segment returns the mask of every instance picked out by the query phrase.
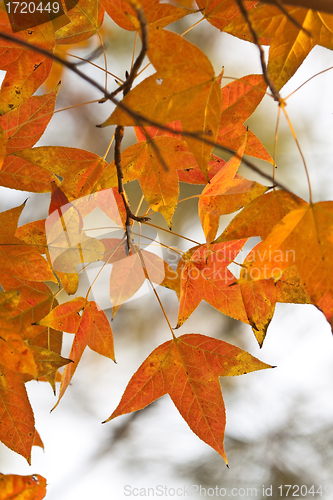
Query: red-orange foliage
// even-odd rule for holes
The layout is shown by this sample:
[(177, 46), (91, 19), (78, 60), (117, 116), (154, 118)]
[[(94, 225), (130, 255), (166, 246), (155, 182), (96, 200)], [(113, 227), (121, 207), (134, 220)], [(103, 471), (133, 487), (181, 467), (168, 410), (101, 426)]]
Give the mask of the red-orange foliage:
[[(112, 266), (109, 291), (114, 315), (124, 301), (133, 296), (146, 280), (173, 290), (179, 298), (178, 327), (184, 323), (203, 299), (222, 313), (251, 325), (258, 341), (262, 345), (277, 302), (312, 303), (321, 310), (332, 325), (333, 311), (333, 202), (307, 203), (274, 182), (274, 175), (266, 174), (269, 186), (245, 179), (237, 173), (244, 154), (267, 161), (274, 171), (275, 162), (257, 137), (244, 124), (267, 92), (272, 91), (282, 109), (286, 103), (278, 93), (317, 43), (333, 50), (333, 13), (310, 10), (309, 0), (286, 7), (295, 24), (277, 6), (255, 1), (244, 1), (246, 18), (239, 10), (240, 0), (216, 0), (178, 1), (178, 6), (150, 0), (81, 0), (67, 12), (68, 22), (58, 29), (52, 21), (15, 33), (16, 42), (1, 35), (13, 33), (6, 12), (0, 11), (0, 67), (6, 74), (0, 90), (0, 185), (10, 188), (37, 193), (51, 192), (49, 218), (17, 227), (24, 204), (0, 214), (0, 361), (0, 441), (30, 461), (32, 445), (42, 446), (24, 384), (31, 380), (46, 380), (54, 387), (63, 366), (58, 404), (69, 385), (86, 346), (114, 360), (113, 334), (107, 317), (96, 302), (86, 297), (69, 298), (78, 289), (80, 265), (97, 262)], [(156, 71), (135, 86), (141, 62), (133, 65), (122, 88), (124, 97), (101, 127), (116, 125), (115, 158), (112, 162), (89, 151), (64, 146), (34, 147), (53, 116), (59, 85), (44, 95), (34, 95), (52, 72), (59, 74), (52, 55), (57, 46), (83, 42), (101, 29), (105, 12), (123, 29), (137, 32), (141, 37), (145, 54)], [(167, 392), (192, 430), (227, 461), (224, 449), (225, 411), (218, 377), (242, 374), (271, 367), (228, 343), (192, 332), (177, 338), (169, 323), (172, 339), (155, 348), (134, 375), (111, 418), (141, 409)], [(142, 248), (134, 230), (134, 219), (145, 225), (147, 220), (133, 215), (121, 184), (137, 179), (151, 213), (160, 212), (170, 229), (178, 201), (179, 181), (204, 186), (198, 198), (198, 213), (206, 240), (181, 253), (176, 271), (160, 257)], [(268, 66), (261, 75), (247, 75), (221, 88), (223, 70), (216, 76), (211, 63), (201, 49), (165, 27), (199, 9), (205, 20), (220, 30), (253, 42), (251, 28), (257, 33), (258, 43), (270, 45)], [(45, 479), (40, 477), (0, 476), (0, 499), (14, 498), (40, 499), (45, 495)], [(121, 231), (116, 238), (91, 237), (85, 233), (83, 219), (99, 206)], [(262, 240), (244, 260), (239, 280), (228, 269), (249, 237), (260, 236)], [(135, 126), (138, 141), (120, 153), (121, 137), (126, 126)], [(61, 356), (63, 331), (75, 334), (68, 360)], [(68, 293), (68, 300), (60, 305), (47, 282), (53, 282)], [(222, 234), (218, 235), (220, 216), (240, 210)], [(231, 149), (235, 155), (227, 162), (212, 153), (220, 150)], [(22, 45), (21, 41), (49, 51), (49, 55)], [(104, 98), (115, 101), (119, 88)]]

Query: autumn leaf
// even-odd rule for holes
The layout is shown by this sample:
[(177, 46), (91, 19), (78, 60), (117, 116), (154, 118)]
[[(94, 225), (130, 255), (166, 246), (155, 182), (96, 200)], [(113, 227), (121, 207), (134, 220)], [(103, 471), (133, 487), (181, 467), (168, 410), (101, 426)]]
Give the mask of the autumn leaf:
[(32, 247), (24, 243), (14, 236), (17, 226), (18, 221), (25, 204), (20, 205), (22, 206), (0, 213), (0, 271), (15, 276), (19, 276), (23, 278), (38, 281), (51, 281), (56, 282), (55, 277), (45, 259)]
[(71, 44), (78, 43), (93, 36), (100, 27), (103, 21), (104, 15), (104, 10), (101, 4), (98, 0), (66, 0), (67, 15), (71, 22), (56, 31), (55, 35), (56, 43), (59, 44)]
[[(147, 23), (157, 27), (162, 28), (178, 20), (191, 13), (188, 9), (177, 7), (173, 5), (160, 3), (160, 0), (141, 0), (140, 5), (143, 10)], [(121, 28), (132, 31), (136, 30), (140, 31), (140, 25), (135, 12), (128, 1), (129, 0), (100, 0), (103, 6), (114, 22), (118, 24)]]
[(4, 475), (6, 474), (0, 474), (0, 500), (42, 500), (46, 494), (46, 479), (39, 475), (23, 476), (12, 474)]
[(227, 267), (236, 257), (247, 240), (244, 239), (225, 243), (213, 244), (209, 250), (206, 246), (195, 247), (187, 252), (180, 260), (178, 264), (177, 272), (180, 279), (180, 304), (177, 325), (178, 329), (194, 311), (203, 299), (204, 300), (221, 312), (236, 319), (248, 323), (247, 317), (242, 298), (240, 289), (236, 279)]
[(59, 179), (54, 174), (36, 166), (25, 160), (16, 156), (6, 156), (4, 162), (2, 169), (0, 171), (0, 185), (8, 188), (39, 193), (49, 192), (51, 183), (53, 181), (59, 182)]
[[(5, 294), (16, 294), (19, 300), (17, 306), (13, 308), (6, 308), (7, 312), (6, 319), (10, 322), (12, 329), (19, 333), (22, 339), (28, 341), (30, 352), (34, 346), (50, 350), (58, 354), (61, 354), (62, 342), (62, 332), (54, 330), (54, 329), (36, 325), (36, 322), (48, 314), (51, 308), (57, 306), (57, 301), (48, 286), (43, 283), (28, 281), (2, 273), (1, 272), (0, 279), (1, 286), (6, 290)], [(45, 375), (54, 392), (55, 390), (55, 384), (56, 372)]]
[(264, 80), (262, 75), (248, 75), (229, 84), (222, 88), (222, 96), (221, 100), (222, 104), (220, 122), (217, 137), (217, 143), (220, 145), (235, 151), (241, 146), (246, 136), (246, 146), (243, 154), (252, 156), (273, 163), (273, 160), (261, 142), (244, 124), (244, 123), (253, 113), (265, 95), (267, 85)]
[(203, 190), (199, 198), (198, 210), (200, 219), (204, 232), (208, 247), (214, 239), (218, 230), (220, 215), (231, 213), (241, 208), (249, 203), (254, 199), (263, 194), (268, 188), (253, 181), (246, 180), (237, 173), (243, 155), (246, 147), (246, 135), (245, 140), (235, 156), (228, 161), (212, 179), (210, 183)]
[(54, 90), (47, 94), (39, 96), (33, 96), (29, 99), (17, 107), (0, 118), (0, 124), (4, 130), (6, 135), (6, 153), (10, 154), (21, 149), (30, 148), (40, 139), (53, 115), (56, 99), (60, 85), (58, 85)]
[(29, 464), (31, 459), (31, 450), (33, 443), (35, 430), (33, 413), (28, 398), (24, 383), (21, 375), (5, 367), (0, 365), (0, 412), (1, 416), (0, 437), (1, 442), (12, 450), (26, 458)]
[[(30, 50), (25, 49), (21, 46), (10, 41), (0, 38), (0, 69), (6, 71), (6, 75), (2, 83), (0, 94), (0, 116), (12, 110), (29, 99), (44, 81), (50, 72), (52, 65), (52, 60), (41, 54)], [(53, 51), (55, 41), (52, 23), (46, 23), (27, 30), (19, 31), (15, 36), (22, 40), (50, 51)], [(6, 33), (12, 34), (12, 30), (6, 13), (0, 11), (0, 31)]]
[(263, 239), (266, 238), (276, 224), (289, 212), (294, 209), (306, 204), (306, 202), (292, 193), (287, 191), (279, 190), (274, 190), (270, 192), (258, 197), (244, 207), (242, 211), (234, 217), (222, 234), (216, 239), (215, 243), (231, 240), (255, 236), (259, 236)]
[(70, 201), (76, 198), (89, 195), (108, 163), (96, 154), (86, 151), (74, 148), (51, 146), (44, 146), (17, 152), (16, 155), (34, 165), (36, 168), (45, 170), (62, 178), (61, 188)]
[[(240, 12), (235, 1), (233, 0), (196, 0), (201, 13), (208, 22), (218, 29), (223, 30), (232, 20), (240, 15)], [(251, 1), (245, 1), (244, 5), (247, 10), (255, 6), (259, 2), (256, 0)]]
[[(268, 71), (278, 91), (280, 90), (294, 74), (310, 52), (317, 44), (329, 49), (333, 50), (333, 15), (319, 12), (314, 10), (288, 6), (286, 8), (290, 16), (296, 20), (299, 26), (292, 23), (282, 11), (277, 7), (269, 5), (260, 5), (253, 9), (249, 10), (249, 18), (253, 28), (259, 36), (266, 38), (267, 42), (270, 46), (268, 66)], [(224, 28), (226, 32), (244, 39), (252, 40), (246, 21), (240, 16)]]
[(313, 204), (307, 204), (290, 212), (274, 227), (261, 246), (255, 257), (248, 267), (248, 272), (253, 274), (253, 280), (272, 277), (279, 280), (284, 270), (296, 265), (301, 281), (310, 300), (315, 305), (324, 313), (327, 320), (333, 325), (333, 268), (331, 263), (333, 224), (333, 202), (321, 202)]
[[(276, 302), (305, 304), (309, 302), (299, 277), (296, 266), (292, 266), (284, 271), (280, 279), (275, 282), (273, 278), (257, 280), (253, 280), (251, 276), (256, 276), (256, 268), (252, 269), (252, 273), (242, 266), (238, 283), (240, 287), (244, 304), (248, 318), (254, 334), (261, 348), (265, 338), (268, 327), (273, 318)], [(256, 253), (262, 245), (261, 241), (250, 252), (243, 263), (246, 267), (254, 258)]]
[[(135, 144), (124, 150), (122, 154), (122, 167), (125, 183), (133, 180), (138, 179), (146, 200), (152, 210), (160, 212), (164, 216), (170, 228), (173, 215), (177, 205), (179, 193), (179, 183), (177, 171), (183, 169), (188, 169), (197, 165), (197, 162), (184, 141), (180, 139), (163, 136), (154, 138), (154, 144), (150, 141), (142, 141)], [(118, 186), (118, 180), (114, 160), (104, 171), (98, 182), (98, 189), (103, 189)]]
[(77, 297), (55, 308), (37, 324), (76, 334), (69, 357), (73, 362), (66, 366), (62, 376), (60, 391), (56, 407), (63, 396), (72, 378), (86, 346), (100, 354), (114, 360), (113, 334), (108, 320), (104, 311), (101, 310), (97, 304), (82, 297)]
[[(149, 44), (148, 57), (157, 71), (154, 75), (150, 76), (136, 87), (121, 101), (134, 111), (140, 113), (146, 117), (163, 124), (176, 120), (181, 120), (183, 129), (189, 132), (197, 133), (198, 137), (204, 137), (215, 142), (220, 118), (221, 100), (220, 77), (215, 77), (212, 65), (203, 53), (198, 48), (175, 33), (151, 28), (149, 32)], [(205, 175), (212, 150), (212, 146), (187, 136), (186, 141), (200, 168)], [(101, 126), (116, 124), (127, 125), (137, 125), (133, 118), (117, 107), (110, 117)], [(183, 74), (187, 75), (185, 80)]]
[(271, 367), (255, 358), (246, 352), (228, 343), (198, 334), (187, 334), (161, 345), (151, 353), (133, 376), (126, 389), (118, 406), (106, 422), (118, 416), (142, 409), (157, 399), (168, 393), (182, 416), (195, 434), (219, 453), (227, 464), (227, 459), (223, 444), (226, 420), (225, 411), (219, 380), (219, 376), (233, 376)]
[(41, 347), (34, 346), (30, 346), (30, 351), (32, 352), (37, 368), (37, 378), (39, 379), (57, 371), (61, 367), (71, 362), (72, 361), (61, 356), (55, 352)]

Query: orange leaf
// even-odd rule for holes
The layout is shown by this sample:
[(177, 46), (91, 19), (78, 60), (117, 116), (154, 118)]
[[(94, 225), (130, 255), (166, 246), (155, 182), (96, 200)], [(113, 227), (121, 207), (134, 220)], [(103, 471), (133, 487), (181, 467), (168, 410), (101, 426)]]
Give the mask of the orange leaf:
[(19, 276), (24, 279), (39, 281), (51, 281), (56, 282), (55, 277), (46, 261), (34, 248), (29, 245), (25, 244), (20, 240), (14, 236), (16, 229), (19, 217), (24, 207), (24, 204), (20, 206), (4, 212), (0, 213), (0, 271), (15, 276)]
[(224, 214), (228, 214), (240, 209), (265, 192), (268, 188), (253, 181), (246, 180), (236, 173), (240, 165), (242, 156), (243, 156), (246, 144), (246, 136), (245, 140), (237, 152), (237, 156), (232, 157), (220, 170), (207, 185), (200, 196), (198, 205), (199, 215), (204, 232), (208, 247), (214, 239), (218, 230), (220, 216)]
[[(178, 20), (191, 13), (191, 11), (168, 4), (160, 4), (158, 0), (141, 0), (140, 4), (143, 10), (148, 25), (151, 24), (160, 28), (162, 28)], [(100, 0), (103, 6), (114, 22), (118, 24), (121, 28), (132, 31), (141, 29), (135, 12), (132, 8), (128, 0)]]
[(31, 448), (33, 444), (35, 431), (34, 424), (34, 418), (22, 377), (21, 375), (9, 369), (4, 366), (0, 366), (0, 412), (1, 418), (0, 435), (0, 439), (7, 447), (26, 458), (30, 465), (31, 455)]
[(39, 325), (47, 326), (52, 328), (70, 333), (77, 333), (81, 320), (79, 313), (85, 306), (87, 302), (85, 298), (81, 297), (77, 297), (60, 305), (59, 305), (53, 309), (48, 315), (38, 322)]
[(32, 147), (40, 138), (43, 134), (49, 122), (53, 115), (56, 99), (60, 85), (58, 85), (55, 90), (47, 94), (39, 96), (33, 96), (27, 101), (17, 107), (0, 118), (0, 124), (3, 128), (5, 132), (7, 141), (6, 144), (6, 152), (9, 154), (19, 150)]
[[(29, 99), (45, 80), (49, 74), (52, 66), (52, 60), (39, 53), (25, 49), (23, 47), (1, 38), (0, 41), (0, 69), (7, 72), (2, 84), (0, 94), (0, 116), (12, 110)], [(15, 34), (16, 37), (34, 45), (53, 51), (54, 45), (54, 35), (52, 23), (49, 22), (29, 29), (21, 31)], [(0, 31), (7, 33), (12, 34), (12, 30), (6, 13), (0, 11)]]
[[(271, 278), (255, 281), (251, 279), (251, 275), (246, 269), (242, 268), (238, 282), (241, 290), (243, 300), (248, 318), (255, 336), (261, 348), (265, 338), (267, 330), (274, 313), (276, 302), (293, 303), (303, 304), (308, 302), (305, 292), (300, 280), (296, 267), (292, 266), (285, 271), (280, 279), (276, 282)], [(260, 242), (253, 248), (244, 261), (244, 265), (250, 264), (256, 253), (260, 248), (263, 242)]]
[[(270, 44), (268, 67), (268, 71), (278, 91), (291, 78), (310, 52), (317, 44), (329, 49), (333, 49), (333, 15), (298, 7), (286, 6), (289, 15), (293, 18), (306, 30), (311, 33), (311, 37), (288, 19), (278, 7), (269, 5), (260, 4), (249, 11), (249, 18), (253, 28), (259, 36), (266, 39), (265, 44)], [(252, 40), (247, 24), (243, 18), (240, 16), (223, 29), (225, 31), (238, 37)]]
[(169, 394), (173, 402), (191, 429), (195, 434), (219, 453), (227, 464), (227, 459), (223, 444), (226, 419), (225, 414), (225, 409), (219, 381), (219, 376), (233, 376), (271, 367), (238, 348), (225, 342), (198, 334), (187, 334), (161, 345), (151, 353), (133, 376), (126, 389), (118, 406), (106, 422), (120, 415), (140, 410), (165, 394)]
[(0, 500), (42, 500), (46, 494), (46, 479), (39, 475), (23, 476), (11, 474), (5, 475), (0, 473)]
[[(142, 114), (146, 117), (163, 124), (176, 120), (180, 120), (184, 130), (197, 133), (198, 137), (205, 137), (214, 142), (216, 138), (220, 118), (221, 100), (220, 77), (215, 77), (213, 68), (210, 62), (202, 51), (178, 35), (168, 31), (150, 28), (149, 35), (149, 47), (148, 55), (151, 62), (157, 71), (154, 75), (150, 76), (127, 94), (123, 101), (129, 108)], [(213, 147), (192, 138), (186, 138), (187, 143), (203, 173), (206, 174), (207, 166)], [(130, 116), (118, 107), (101, 126), (117, 124), (126, 125), (138, 125)]]
[(55, 352), (41, 347), (34, 346), (30, 346), (31, 351), (33, 354), (34, 358), (37, 368), (38, 375), (37, 376), (38, 379), (44, 377), (49, 374), (57, 371), (61, 367), (71, 362), (71, 360), (64, 358)]
[(0, 171), (0, 184), (5, 187), (20, 190), (40, 193), (49, 192), (51, 183), (53, 181), (59, 182), (59, 179), (54, 174), (34, 165), (31, 163), (23, 159), (16, 156), (6, 156), (2, 168)]
[[(197, 5), (205, 19), (218, 29), (223, 30), (232, 20), (240, 15), (240, 12), (235, 1), (233, 0), (197, 0)], [(259, 2), (256, 0), (246, 1), (245, 0), (244, 5), (247, 10), (255, 6)]]
[(216, 243), (235, 239), (255, 236), (259, 236), (263, 239), (266, 238), (275, 225), (289, 212), (294, 209), (305, 204), (306, 202), (290, 192), (279, 190), (274, 190), (255, 199), (244, 208), (230, 223), (219, 238), (217, 238)]
[(301, 281), (304, 285), (305, 290), (311, 301), (315, 305), (324, 313), (328, 321), (333, 325), (333, 269), (331, 256), (333, 249), (332, 241), (333, 227), (333, 202), (329, 201), (302, 206), (288, 213), (273, 229), (262, 244), (248, 268), (248, 272), (252, 275), (252, 279), (274, 278), (279, 279), (284, 271), (292, 266), (296, 265)]
[[(93, 350), (104, 356), (114, 359), (113, 334), (108, 320), (104, 312), (98, 306), (94, 301), (88, 301), (82, 297), (78, 297), (53, 309), (39, 324), (55, 328), (63, 329), (69, 332), (75, 333), (75, 336), (69, 358), (74, 362), (67, 365), (63, 373), (57, 406), (60, 400), (63, 396), (72, 378), (83, 353), (87, 345)], [(83, 309), (82, 315), (78, 314)]]
[(66, 4), (67, 10), (66, 14), (71, 22), (67, 24), (58, 30), (55, 35), (57, 44), (71, 44), (78, 43), (93, 36), (100, 27), (103, 21), (104, 15), (104, 10), (99, 1), (97, 0), (66, 0)]
[(203, 299), (204, 300), (223, 313), (234, 318), (242, 321), (248, 323), (247, 316), (243, 302), (240, 289), (236, 279), (227, 267), (235, 258), (247, 240), (244, 239), (230, 242), (212, 245), (209, 251), (206, 246), (195, 247), (185, 254), (179, 262), (177, 271), (180, 278), (180, 304), (178, 317), (177, 328), (181, 326), (193, 312)]
[[(177, 205), (179, 190), (179, 184), (177, 170), (186, 169), (196, 166), (197, 162), (184, 141), (180, 139), (163, 136), (154, 138), (154, 143), (143, 141), (129, 147), (122, 152), (122, 167), (125, 183), (133, 180), (138, 179), (146, 200), (152, 210), (160, 212), (164, 216), (170, 228), (172, 217)], [(118, 185), (115, 163), (113, 161), (104, 172), (99, 180), (98, 185), (99, 189), (114, 187)]]
[(250, 131), (243, 124), (253, 113), (265, 95), (267, 85), (264, 80), (262, 75), (248, 75), (229, 84), (222, 88), (222, 109), (219, 128), (217, 138), (217, 143), (221, 145), (236, 151), (242, 144), (246, 136), (247, 138), (247, 143), (243, 154), (252, 156), (274, 163), (270, 155), (257, 137)]
[(92, 192), (93, 187), (108, 164), (102, 158), (95, 154), (83, 150), (72, 148), (53, 146), (30, 149), (17, 152), (16, 156), (28, 161), (40, 169), (44, 169), (62, 178), (61, 188), (70, 201), (75, 198), (84, 196)]

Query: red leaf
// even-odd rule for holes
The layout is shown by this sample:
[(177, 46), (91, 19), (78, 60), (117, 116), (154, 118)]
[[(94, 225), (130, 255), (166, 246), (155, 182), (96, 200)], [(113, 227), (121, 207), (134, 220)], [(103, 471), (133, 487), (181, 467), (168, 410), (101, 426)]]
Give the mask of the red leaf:
[(223, 443), (226, 419), (224, 405), (219, 380), (219, 376), (233, 376), (271, 367), (238, 348), (223, 341), (198, 334), (188, 334), (162, 344), (150, 354), (131, 379), (118, 406), (106, 422), (120, 415), (128, 413), (142, 409), (168, 392), (179, 411), (194, 433), (213, 448), (227, 461)]

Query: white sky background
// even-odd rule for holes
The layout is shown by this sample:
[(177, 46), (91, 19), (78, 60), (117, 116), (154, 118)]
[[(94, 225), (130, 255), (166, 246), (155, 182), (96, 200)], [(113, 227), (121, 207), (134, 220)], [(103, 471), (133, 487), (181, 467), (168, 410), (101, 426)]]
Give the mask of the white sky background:
[[(183, 465), (196, 459), (204, 463), (211, 450), (191, 432), (167, 395), (133, 423), (128, 438), (118, 442), (112, 451), (96, 459), (114, 431), (129, 417), (122, 417), (101, 426), (115, 408), (129, 379), (145, 358), (156, 346), (170, 338), (167, 327), (150, 312), (154, 298), (150, 295), (121, 309), (114, 322), (117, 365), (87, 350), (69, 388), (59, 407), (50, 416), (49, 412), (56, 402), (49, 384), (30, 382), (28, 389), (36, 420), (36, 426), (45, 444), (45, 452), (33, 447), (32, 466), (28, 466), (23, 458), (0, 446), (0, 469), (2, 473), (41, 474), (47, 478), (48, 486), (47, 500), (81, 500), (123, 498), (124, 485), (146, 488), (164, 484), (172, 489), (194, 483), (187, 477), (182, 478), (175, 472), (177, 464)], [(233, 379), (232, 390), (228, 389), (230, 381), (221, 379), (227, 411), (227, 435), (246, 441), (259, 440), (264, 436), (289, 428), (291, 414), (295, 419), (295, 433), (311, 434), (326, 425), (333, 425), (333, 341), (330, 328), (323, 315), (311, 305), (278, 305), (264, 345), (260, 350), (250, 328), (244, 327), (240, 345), (262, 361), (278, 366), (273, 370), (260, 371)], [(333, 199), (333, 98), (332, 94), (333, 72), (327, 72), (306, 85), (288, 101), (287, 110), (294, 125), (309, 169), (314, 201)], [(252, 45), (220, 32), (203, 23), (191, 33), (200, 46), (200, 36), (212, 40), (207, 54), (213, 62), (217, 73), (225, 66), (225, 74), (238, 77), (260, 72), (258, 49)], [(69, 117), (64, 125), (65, 114), (59, 113), (42, 138), (39, 145), (58, 145), (82, 147), (89, 130)], [(330, 478), (317, 457), (307, 456), (308, 450), (289, 445), (275, 461), (299, 468), (315, 479), (317, 485), (332, 486)], [(300, 156), (292, 143), (278, 155), (278, 167), (284, 171), (284, 181), (297, 194), (308, 200), (306, 179)], [(220, 314), (202, 303), (177, 333), (201, 333), (232, 341), (221, 329)], [(333, 64), (333, 52), (316, 46), (294, 77), (281, 92), (284, 97), (309, 77)], [(50, 195), (35, 195), (0, 189), (0, 211), (19, 205), (29, 196), (24, 220), (44, 217), (41, 212), (47, 208)], [(220, 458), (220, 487), (227, 483), (232, 487), (251, 487), (248, 477), (241, 475), (235, 462), (229, 471)], [(273, 143), (277, 105), (267, 96), (257, 112), (265, 118), (265, 138)], [(129, 326), (141, 321), (140, 308), (149, 311), (140, 344), (130, 330), (117, 336), (117, 328), (124, 320)], [(66, 79), (77, 95), (95, 95), (94, 91), (75, 77), (67, 75)], [(172, 325), (176, 322), (176, 304), (171, 291), (162, 291), (160, 296), (165, 298)], [(115, 60), (111, 50), (112, 71), (122, 76), (131, 59)], [(96, 123), (100, 123), (109, 115), (109, 109), (95, 105)], [(190, 226), (185, 230), (193, 238), (203, 241), (202, 228)], [(66, 334), (64, 355), (68, 355), (72, 336)], [(101, 134), (106, 145), (111, 130), (104, 129)], [(249, 178), (256, 178), (250, 171), (243, 169), (242, 174)], [(287, 128), (282, 117), (282, 129), (286, 135)], [(267, 449), (263, 454), (263, 463), (269, 454)], [(92, 70), (91, 75), (101, 78), (98, 72)]]

